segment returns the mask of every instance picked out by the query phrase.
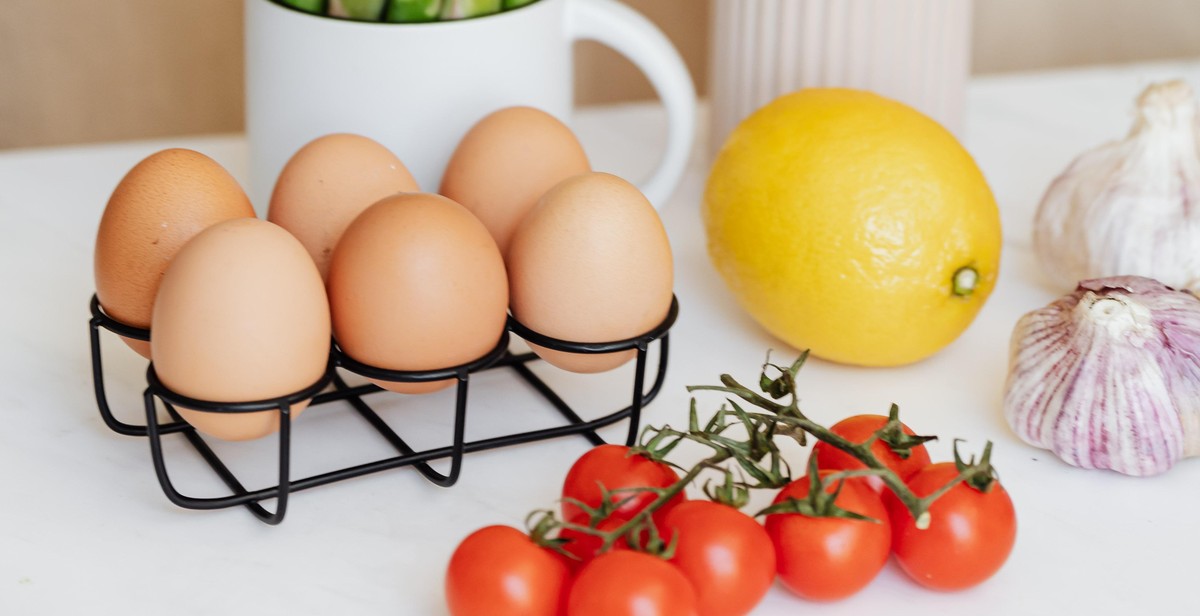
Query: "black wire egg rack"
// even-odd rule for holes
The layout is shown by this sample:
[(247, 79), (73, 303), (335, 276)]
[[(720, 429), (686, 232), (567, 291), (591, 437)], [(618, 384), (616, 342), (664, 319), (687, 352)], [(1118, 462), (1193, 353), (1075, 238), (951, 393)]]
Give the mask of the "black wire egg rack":
[[(93, 382), (98, 409), (105, 424), (117, 434), (148, 438), (155, 474), (169, 501), (186, 509), (211, 510), (243, 506), (264, 523), (275, 525), (284, 519), (291, 493), (400, 467), (412, 467), (433, 484), (447, 488), (458, 482), (465, 454), (579, 434), (594, 446), (606, 443), (596, 430), (628, 419), (625, 443), (632, 446), (638, 435), (642, 408), (657, 396), (664, 382), (669, 352), (669, 331), (678, 316), (678, 300), (674, 297), (665, 319), (650, 331), (632, 338), (604, 343), (582, 343), (553, 338), (530, 329), (510, 316), (497, 346), (482, 357), (458, 366), (426, 371), (394, 371), (364, 364), (351, 358), (333, 343), (325, 372), (317, 381), (300, 391), (270, 399), (237, 403), (215, 402), (186, 397), (167, 388), (158, 377), (152, 362), (147, 369), (143, 400), (145, 424), (134, 424), (119, 420), (111, 410), (105, 386), (101, 347), (101, 329), (126, 338), (148, 342), (151, 331), (126, 325), (105, 314), (95, 294), (90, 301), (91, 318), (89, 324)], [(595, 419), (585, 419), (528, 365), (541, 359), (531, 352), (514, 353), (508, 349), (511, 335), (545, 348), (573, 353), (598, 354), (636, 350), (631, 404)], [(310, 407), (344, 401), (395, 450), (395, 455), (301, 478), (291, 478), (292, 406), (308, 399)], [(196, 429), (184, 420), (175, 407), (215, 413), (243, 413), (273, 411), (279, 413), (278, 448), (278, 480), (275, 485), (249, 490)], [(386, 390), (372, 383), (350, 386), (342, 376), (343, 371), (376, 380), (417, 383), (454, 379), (457, 384), (451, 444), (417, 451), (367, 403), (367, 396)], [(538, 429), (468, 441), (465, 437), (470, 376), (487, 370), (510, 370), (540, 395), (565, 423)], [(176, 488), (169, 475), (164, 454), (163, 437), (180, 433), (230, 491), (225, 496), (199, 497), (185, 495)], [(646, 387), (650, 344), (658, 342), (657, 364), (651, 385)], [(449, 469), (445, 474), (434, 469), (430, 461), (449, 459)], [(157, 403), (161, 402), (169, 421), (160, 421)], [(262, 502), (274, 499), (274, 510), (268, 510)]]

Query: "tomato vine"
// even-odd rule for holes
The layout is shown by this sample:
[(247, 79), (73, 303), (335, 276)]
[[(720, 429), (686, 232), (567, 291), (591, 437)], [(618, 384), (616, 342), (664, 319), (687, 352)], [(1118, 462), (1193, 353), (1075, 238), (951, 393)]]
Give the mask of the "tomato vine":
[[(588, 513), (588, 524), (557, 519), (553, 511), (541, 511), (531, 518), (531, 536), (540, 543), (571, 557), (562, 547), (563, 540), (551, 538), (553, 529), (566, 529), (600, 538), (602, 554), (622, 540), (632, 548), (671, 557), (671, 541), (657, 536), (653, 515), (709, 470), (724, 477), (720, 482), (705, 481), (703, 492), (711, 500), (739, 508), (748, 504), (750, 490), (782, 488), (794, 479), (777, 441), (784, 438), (805, 446), (810, 436), (855, 458), (866, 468), (825, 473), (808, 472), (813, 485), (807, 502), (790, 499), (759, 511), (756, 516), (789, 511), (817, 517), (857, 517), (855, 513), (843, 511), (833, 505), (838, 489), (828, 495), (824, 487), (856, 477), (876, 476), (911, 514), (919, 529), (930, 526), (930, 505), (962, 481), (977, 489), (986, 489), (996, 476), (990, 462), (991, 442), (986, 445), (980, 460), (963, 461), (955, 448), (958, 474), (939, 488), (920, 497), (871, 450), (875, 440), (882, 440), (901, 457), (906, 457), (907, 451), (937, 437), (910, 435), (902, 431), (896, 404), (891, 406), (888, 422), (864, 442), (854, 443), (806, 416), (800, 408), (796, 378), (808, 355), (805, 351), (791, 365), (781, 366), (768, 361), (763, 365), (756, 392), (726, 373), (720, 376), (720, 385), (688, 386), (688, 392), (717, 392), (727, 394), (726, 402), (705, 422), (701, 422), (695, 396), (691, 399), (688, 426), (685, 430), (647, 426), (629, 455), (640, 455), (677, 467), (683, 474), (671, 486), (626, 488), (608, 491), (598, 508), (579, 502), (572, 503)], [(596, 527), (615, 509), (646, 492), (654, 493), (655, 498), (617, 527), (603, 530)], [(684, 440), (711, 448), (712, 454), (686, 470), (670, 462), (669, 455)], [(734, 427), (742, 428), (743, 434), (732, 434)]]

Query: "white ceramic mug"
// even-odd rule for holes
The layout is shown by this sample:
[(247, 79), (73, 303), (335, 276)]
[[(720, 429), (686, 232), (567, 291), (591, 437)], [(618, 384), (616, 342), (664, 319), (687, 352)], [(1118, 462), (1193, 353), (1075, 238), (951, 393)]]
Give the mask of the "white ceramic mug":
[(358, 133), (383, 143), (406, 164), (424, 191), (437, 191), (442, 172), (459, 140), (475, 122), (496, 109), (520, 104), (540, 108), (569, 123), (573, 93), (573, 42), (584, 39), (599, 41), (626, 56), (648, 76), (666, 107), (669, 125), (666, 150), (654, 174), (640, 187), (652, 203), (660, 207), (677, 184), (686, 165), (694, 136), (695, 96), (693, 85), (679, 54), (660, 31), (639, 13), (613, 0), (541, 0), (513, 11), (458, 21), (407, 24), (358, 22), (311, 15), (265, 0), (246, 0), (246, 128), (250, 149), (250, 194), (260, 214), (265, 210), (274, 182), (287, 160), (303, 145), (318, 136), (336, 132)]

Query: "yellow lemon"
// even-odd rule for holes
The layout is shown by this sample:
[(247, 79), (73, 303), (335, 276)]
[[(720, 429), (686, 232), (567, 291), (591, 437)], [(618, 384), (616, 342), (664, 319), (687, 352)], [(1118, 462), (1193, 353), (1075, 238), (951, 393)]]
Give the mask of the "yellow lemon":
[(743, 308), (771, 333), (791, 345), (832, 361), (869, 366), (890, 366), (914, 362), (936, 353), (966, 330), (992, 291), (998, 274), (1001, 237), (998, 207), (982, 174), (967, 151), (942, 126), (908, 106), (868, 92), (833, 88), (804, 90), (778, 98), (746, 119), (730, 136), (717, 157), (708, 180), (703, 207), (710, 257)]

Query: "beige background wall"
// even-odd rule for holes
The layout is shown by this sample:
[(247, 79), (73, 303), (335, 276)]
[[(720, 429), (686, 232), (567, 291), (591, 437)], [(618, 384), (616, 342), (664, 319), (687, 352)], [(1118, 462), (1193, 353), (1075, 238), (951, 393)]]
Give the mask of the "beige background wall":
[[(0, 148), (6, 148), (240, 130), (242, 109), (242, 0), (5, 0), (0, 16)], [(1200, 56), (1200, 0), (975, 0), (973, 65), (977, 73), (1164, 58)], [(676, 42), (703, 92), (707, 59), (708, 0), (623, 0), (651, 18)], [(579, 52), (580, 81), (577, 98), (585, 103), (650, 97), (649, 85), (629, 65), (608, 50), (585, 43)]]

